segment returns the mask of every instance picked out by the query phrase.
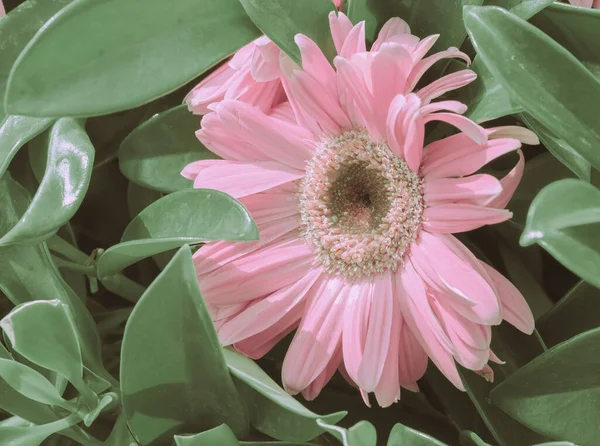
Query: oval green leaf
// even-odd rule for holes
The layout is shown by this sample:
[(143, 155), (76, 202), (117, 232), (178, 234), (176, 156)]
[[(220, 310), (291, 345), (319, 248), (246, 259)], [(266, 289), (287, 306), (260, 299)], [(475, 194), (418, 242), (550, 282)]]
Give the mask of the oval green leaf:
[(491, 401), (512, 417), (534, 430), (555, 439), (569, 439), (577, 444), (590, 445), (596, 444), (600, 431), (600, 426), (595, 415), (600, 404), (600, 382), (597, 371), (600, 366), (600, 358), (597, 353), (600, 336), (600, 329), (594, 329), (573, 338), (549, 350), (509, 376), (490, 393)]
[(347, 412), (339, 412), (325, 416), (317, 415), (306, 408), (282, 389), (252, 360), (232, 350), (225, 349), (224, 353), (226, 361), (230, 371), (236, 379), (240, 393), (252, 409), (250, 413), (252, 427), (276, 439), (286, 441), (309, 441), (323, 433), (324, 429), (316, 423), (319, 418), (329, 424), (335, 424), (345, 416)]
[(218, 159), (218, 157), (204, 147), (195, 136), (195, 132), (199, 127), (199, 118), (189, 112), (186, 105), (181, 105), (156, 115), (135, 129), (122, 143), (119, 150), (119, 166), (122, 173), (131, 181), (141, 186), (162, 192), (168, 193), (192, 187), (192, 182), (181, 176), (180, 172), (188, 164), (194, 161), (205, 159)]
[(228, 195), (219, 191), (204, 189), (187, 189), (168, 195), (155, 202), (142, 211), (127, 227), (122, 238), (122, 242), (106, 250), (99, 259), (97, 265), (98, 277), (105, 278), (144, 258), (188, 244), (219, 240), (240, 241), (257, 240), (258, 231), (247, 210), (237, 201)]
[(225, 424), (222, 425), (198, 434), (192, 435), (177, 435), (173, 437), (177, 446), (210, 446), (214, 445), (227, 446), (239, 446), (240, 444), (232, 430)]
[(165, 269), (150, 286), (134, 309), (126, 325), (123, 341), (120, 372), (123, 407), (131, 432), (142, 445), (146, 445), (160, 438), (170, 438), (175, 434), (202, 431), (226, 423), (239, 438), (246, 435), (248, 427), (248, 414), (244, 403), (238, 394), (226, 366), (216, 332), (199, 290), (189, 247), (182, 247)]
[(597, 235), (600, 228), (600, 191), (590, 184), (580, 180), (570, 179), (563, 179), (546, 186), (534, 199), (529, 210), (525, 227), (520, 242), (522, 246), (528, 246), (536, 242), (545, 249), (566, 267), (586, 281), (600, 288), (600, 240)]
[(51, 237), (59, 228), (68, 223), (71, 218), (79, 208), (88, 188), (92, 172), (94, 156), (94, 148), (87, 135), (82, 122), (71, 118), (61, 118), (53, 125), (48, 136), (46, 169), (38, 189), (30, 205), (18, 223), (6, 234), (0, 240), (0, 245), (19, 243), (36, 244)]
[(597, 105), (600, 101), (600, 83), (574, 56), (537, 28), (505, 10), (495, 7), (467, 7), (465, 11), (465, 23), (479, 56), (496, 79), (527, 112), (553, 130), (557, 137), (561, 138), (594, 166), (600, 167), (600, 123), (596, 115)]
[[(245, 14), (238, 0), (179, 0), (173, 3), (160, 0), (145, 0), (142, 9), (138, 0), (75, 0), (61, 11), (29, 43), (13, 67), (8, 82), (5, 107), (9, 113), (31, 116), (96, 116), (136, 107), (163, 95), (185, 84), (251, 40), (259, 36), (259, 32)], [(110, 24), (110, 32), (107, 32), (106, 24)]]
[(54, 120), (46, 118), (33, 118), (22, 116), (9, 116), (4, 118), (0, 126), (0, 176), (4, 174), (8, 168), (9, 164), (22, 146), (48, 128)]
[(436, 439), (416, 430), (398, 423), (392, 428), (388, 439), (387, 446), (402, 446), (406, 445), (423, 446), (446, 446), (445, 444)]
[(295, 35), (299, 33), (306, 35), (316, 43), (331, 61), (335, 55), (335, 48), (329, 26), (328, 14), (336, 9), (331, 0), (239, 0), (249, 16), (260, 30), (297, 63), (301, 66), (301, 59), (300, 52), (294, 40)]
[(38, 446), (47, 438), (54, 433), (62, 431), (82, 421), (79, 415), (75, 413), (70, 415), (66, 418), (49, 423), (37, 426), (20, 427), (8, 426), (0, 427), (0, 444), (15, 446)]

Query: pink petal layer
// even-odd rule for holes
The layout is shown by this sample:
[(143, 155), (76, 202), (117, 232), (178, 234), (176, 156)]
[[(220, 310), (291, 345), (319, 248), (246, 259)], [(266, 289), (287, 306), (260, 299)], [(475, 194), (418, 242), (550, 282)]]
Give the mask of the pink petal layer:
[(424, 193), (426, 201), (430, 205), (442, 203), (467, 203), (481, 205), (485, 205), (489, 203), (503, 192), (502, 184), (493, 176), (486, 174), (479, 174), (461, 178), (443, 178), (426, 180), (424, 184)]
[(438, 233), (457, 233), (470, 231), (484, 226), (503, 222), (512, 218), (512, 212), (502, 209), (498, 209), (466, 203), (448, 203), (446, 204), (439, 204), (426, 208), (423, 214), (425, 220), (423, 225), (428, 231)]

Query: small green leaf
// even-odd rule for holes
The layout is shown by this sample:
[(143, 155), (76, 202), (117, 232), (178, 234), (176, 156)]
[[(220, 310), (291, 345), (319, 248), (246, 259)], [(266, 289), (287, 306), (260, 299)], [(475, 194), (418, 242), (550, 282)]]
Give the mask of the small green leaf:
[(123, 235), (121, 243), (106, 250), (99, 259), (97, 265), (98, 277), (105, 278), (144, 258), (188, 244), (219, 240), (241, 241), (256, 240), (258, 236), (258, 231), (247, 210), (238, 202), (225, 193), (206, 189), (190, 189), (176, 192), (157, 201), (142, 211), (128, 226)]
[(520, 240), (521, 246), (528, 246), (534, 243), (539, 244), (570, 270), (595, 286), (600, 287), (600, 240), (597, 236), (600, 225), (600, 191), (595, 187), (581, 180), (565, 179), (553, 183), (545, 187), (536, 197), (533, 201), (528, 214), (526, 225)]
[(77, 414), (72, 414), (65, 418), (50, 423), (37, 426), (34, 425), (26, 427), (0, 427), (0, 444), (15, 446), (38, 446), (48, 437), (53, 434), (64, 430), (80, 422), (82, 418)]
[(398, 423), (394, 425), (388, 439), (387, 446), (402, 446), (406, 445), (417, 446), (444, 446), (446, 445), (436, 439), (416, 430)]
[(175, 434), (201, 431), (226, 423), (238, 437), (246, 435), (248, 428), (248, 414), (244, 403), (241, 399), (228, 372), (214, 327), (199, 290), (189, 247), (182, 247), (170, 263), (146, 291), (134, 309), (126, 325), (121, 355), (121, 386), (123, 406), (132, 433), (141, 444), (146, 445), (159, 438), (171, 438)]
[(232, 430), (225, 424), (206, 431), (193, 435), (175, 435), (174, 439), (177, 446), (211, 446), (215, 445), (224, 446), (239, 446), (240, 444)]
[(141, 186), (159, 191), (168, 193), (192, 187), (192, 182), (180, 175), (183, 168), (191, 162), (203, 159), (217, 159), (218, 157), (204, 147), (195, 136), (195, 131), (199, 128), (200, 122), (199, 118), (189, 112), (186, 105), (181, 105), (156, 115), (135, 129), (122, 143), (119, 150), (119, 166), (121, 171), (127, 178)]
[(23, 145), (41, 133), (53, 123), (54, 119), (42, 118), (33, 118), (21, 116), (7, 116), (0, 124), (0, 176), (4, 175), (10, 163), (16, 154)]
[[(5, 106), (8, 113), (32, 116), (98, 116), (142, 105), (185, 84), (251, 40), (259, 36), (259, 32), (248, 19), (237, 0), (179, 0), (173, 3), (156, 0), (146, 0), (141, 10), (139, 0), (74, 0), (71, 4), (60, 11), (29, 43), (13, 67), (8, 82)], [(105, 27), (110, 23), (110, 33)]]
[(527, 112), (553, 130), (556, 136), (562, 139), (593, 165), (600, 168), (600, 153), (597, 149), (600, 144), (600, 123), (595, 115), (595, 111), (600, 100), (600, 83), (574, 56), (537, 28), (505, 10), (495, 7), (467, 7), (465, 11), (465, 23), (478, 54), (487, 67), (498, 81)]
[(94, 156), (94, 149), (85, 131), (83, 123), (71, 118), (62, 118), (55, 123), (50, 131), (47, 144), (47, 154), (46, 170), (39, 187), (29, 207), (20, 220), (11, 230), (0, 239), (0, 245), (19, 243), (36, 244), (50, 237), (61, 227), (66, 224), (79, 208), (87, 190), (91, 178)]
[(597, 371), (600, 366), (600, 360), (597, 351), (600, 340), (600, 329), (594, 329), (575, 337), (568, 341), (558, 345), (527, 364), (509, 376), (491, 392), (491, 401), (515, 419), (536, 431), (555, 439), (567, 438), (578, 444), (587, 445), (596, 444), (600, 431), (600, 427), (595, 416), (600, 403), (600, 382)]
[(320, 419), (327, 423), (333, 424), (338, 422), (345, 416), (347, 412), (339, 412), (324, 416), (318, 415), (308, 410), (280, 387), (252, 360), (232, 350), (223, 350), (226, 362), (238, 385), (239, 390), (248, 405), (252, 408), (250, 412), (251, 422), (254, 428), (276, 439), (287, 441), (308, 441), (323, 433), (323, 428), (318, 425), (316, 421)]
[(300, 52), (294, 40), (296, 34), (301, 33), (312, 39), (331, 61), (335, 55), (335, 49), (329, 26), (328, 14), (336, 8), (331, 0), (304, 0), (300, 2), (295, 0), (239, 0), (248, 15), (260, 30), (297, 63), (301, 64)]
[(55, 387), (42, 375), (36, 371), (24, 365), (9, 359), (0, 358), (0, 377), (14, 389), (26, 397), (43, 404), (60, 406), (69, 410), (74, 411), (75, 405), (63, 399), (59, 394)]
[(460, 436), (460, 446), (492, 446), (481, 439), (478, 435), (473, 432), (469, 431), (461, 431)]
[(348, 429), (348, 441), (350, 445), (355, 446), (376, 446), (377, 442), (377, 433), (375, 427), (369, 422), (364, 420), (355, 424), (355, 425)]

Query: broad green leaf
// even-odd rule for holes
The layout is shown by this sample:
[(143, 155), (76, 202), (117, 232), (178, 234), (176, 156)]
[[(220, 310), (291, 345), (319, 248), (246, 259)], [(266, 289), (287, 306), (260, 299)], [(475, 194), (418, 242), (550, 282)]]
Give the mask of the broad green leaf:
[(307, 409), (280, 387), (252, 360), (232, 350), (224, 349), (223, 352), (230, 371), (236, 380), (240, 392), (251, 409), (249, 417), (254, 428), (276, 439), (288, 441), (308, 441), (323, 433), (323, 428), (317, 424), (317, 419), (322, 419), (325, 423), (334, 424), (338, 422), (345, 416), (347, 412), (339, 412), (324, 416), (318, 415)]
[(144, 187), (168, 193), (183, 189), (192, 187), (192, 182), (179, 174), (188, 163), (204, 159), (217, 159), (218, 157), (204, 147), (195, 136), (195, 132), (199, 127), (199, 117), (191, 114), (188, 110), (186, 105), (181, 105), (156, 115), (135, 129), (123, 142), (119, 150), (119, 164), (121, 172), (130, 180)]
[(240, 443), (231, 429), (225, 424), (206, 431), (193, 435), (175, 435), (174, 439), (177, 446), (210, 446), (214, 445), (225, 446), (239, 446)]
[[(185, 84), (251, 40), (259, 36), (259, 32), (248, 19), (238, 0), (179, 0), (174, 3), (157, 0), (146, 0), (142, 9), (138, 0), (76, 0), (63, 9), (28, 44), (11, 71), (7, 88), (5, 107), (8, 113), (32, 116), (96, 116), (136, 107), (168, 93)], [(107, 32), (106, 24), (110, 24), (110, 32)]]
[(244, 403), (241, 399), (228, 372), (214, 327), (199, 290), (189, 247), (182, 247), (170, 263), (147, 290), (134, 309), (126, 325), (121, 354), (121, 365), (120, 372), (123, 409), (131, 432), (143, 446), (159, 438), (171, 438), (175, 433), (198, 432), (226, 423), (238, 437), (244, 437), (248, 429), (248, 414)]
[(205, 189), (190, 189), (176, 192), (156, 201), (141, 212), (127, 227), (122, 238), (122, 242), (106, 250), (100, 257), (97, 265), (98, 277), (105, 278), (144, 258), (188, 244), (219, 240), (242, 241), (258, 239), (258, 231), (247, 210), (238, 202), (226, 194), (218, 191)]
[(138, 446), (138, 444), (132, 436), (128, 428), (126, 418), (124, 414), (120, 414), (109, 436), (102, 445), (105, 446)]
[(57, 230), (68, 222), (78, 209), (85, 195), (91, 178), (94, 156), (94, 149), (86, 133), (82, 122), (71, 118), (61, 118), (54, 124), (48, 136), (46, 170), (39, 187), (29, 207), (20, 220), (11, 230), (0, 239), (0, 245), (19, 243), (36, 244), (52, 236)]
[(591, 164), (583, 158), (580, 154), (563, 140), (554, 136), (551, 130), (544, 126), (543, 124), (527, 114), (522, 114), (521, 118), (528, 127), (537, 134), (541, 141), (551, 154), (566, 166), (581, 179), (590, 183), (591, 177)]
[(312, 39), (331, 61), (335, 55), (335, 49), (329, 26), (328, 14), (336, 8), (331, 0), (304, 0), (300, 2), (293, 0), (239, 0), (248, 15), (260, 30), (297, 63), (301, 64), (300, 52), (294, 40), (296, 34), (301, 33)]
[(600, 289), (581, 281), (572, 289), (547, 313), (537, 322), (538, 328), (545, 342), (548, 346), (553, 346), (559, 343), (567, 340), (576, 335), (600, 326)]
[(4, 94), (10, 70), (19, 55), (26, 45), (44, 23), (63, 7), (73, 0), (27, 0), (0, 21), (0, 60), (2, 60), (2, 64), (0, 64), (0, 110), (4, 110)]
[[(41, 244), (36, 246), (13, 245), (0, 248), (0, 290), (16, 305), (26, 302), (44, 299), (50, 300), (57, 299), (70, 308), (73, 313), (84, 362), (95, 373), (104, 377), (105, 372), (101, 364), (100, 355), (100, 344), (93, 319), (83, 303), (63, 280), (52, 262), (46, 244)], [(0, 180), (0, 235), (5, 234), (18, 220), (28, 206), (28, 199), (24, 189), (5, 174)]]
[(127, 189), (128, 213), (131, 219), (135, 218), (140, 213), (147, 207), (164, 196), (164, 194), (141, 186), (133, 182), (130, 182)]
[[(47, 300), (29, 302), (19, 305), (0, 321), (0, 326), (11, 343), (13, 348), (30, 361), (44, 368), (58, 372), (68, 380), (81, 392), (91, 393), (83, 380), (83, 370), (82, 357), (76, 331), (67, 307), (58, 300)], [(32, 327), (36, 327), (35, 331)]]
[(520, 18), (524, 20), (528, 20), (541, 11), (555, 3), (555, 0), (520, 0), (516, 2), (511, 0), (512, 5), (510, 8), (510, 12)]
[(402, 446), (406, 445), (423, 446), (444, 446), (446, 445), (436, 439), (416, 430), (398, 423), (393, 428), (388, 439), (387, 446)]
[(36, 371), (24, 365), (9, 359), (0, 358), (0, 377), (14, 389), (26, 397), (43, 404), (60, 406), (72, 411), (76, 408), (75, 404), (70, 403), (62, 398), (54, 386), (42, 375)]
[(74, 413), (65, 418), (50, 423), (37, 426), (21, 427), (0, 427), (0, 444), (14, 446), (38, 446), (48, 437), (53, 434), (64, 430), (82, 421), (79, 414)]
[(0, 124), (0, 176), (4, 175), (11, 161), (22, 146), (30, 140), (41, 133), (52, 124), (53, 120), (46, 118), (33, 118), (22, 116), (6, 116)]
[(600, 240), (597, 236), (600, 225), (600, 191), (595, 187), (581, 180), (565, 179), (553, 183), (545, 187), (536, 197), (533, 201), (529, 211), (525, 228), (521, 237), (521, 246), (527, 246), (536, 243), (544, 248), (566, 267), (591, 284), (600, 287)]
[(600, 122), (596, 118), (594, 111), (600, 101), (600, 82), (570, 53), (537, 28), (505, 10), (495, 7), (467, 7), (465, 11), (465, 23), (478, 54), (487, 67), (497, 80), (528, 113), (552, 129), (557, 137), (562, 139), (593, 165), (600, 168), (600, 152), (596, 149), (600, 144)]
[(521, 368), (508, 377), (491, 392), (491, 401), (515, 419), (534, 430), (555, 439), (568, 439), (578, 444), (587, 445), (596, 444), (600, 431), (600, 427), (595, 416), (600, 403), (600, 379), (597, 372), (600, 362), (597, 350), (600, 339), (600, 329), (594, 329), (575, 337), (568, 341), (558, 345)]

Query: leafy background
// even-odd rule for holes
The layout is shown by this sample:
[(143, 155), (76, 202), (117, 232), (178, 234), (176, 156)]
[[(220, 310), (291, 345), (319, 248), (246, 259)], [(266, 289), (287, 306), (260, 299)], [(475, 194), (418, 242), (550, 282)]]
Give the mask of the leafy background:
[[(432, 366), (420, 383), (421, 393), (403, 393), (401, 402), (388, 409), (366, 408), (357, 392), (337, 375), (314, 402), (299, 401), (287, 395), (278, 385), (287, 339), (257, 363), (220, 346), (197, 285), (190, 259), (193, 249), (206, 240), (253, 240), (257, 229), (244, 208), (224, 193), (193, 189), (178, 173), (189, 161), (214, 157), (193, 136), (199, 122), (181, 103), (187, 91), (219, 62), (263, 32), (295, 59), (299, 54), (291, 39), (298, 31), (313, 37), (326, 52), (330, 47), (326, 17), (332, 6), (324, 0), (238, 0), (4, 0), (8, 15), (0, 19), (0, 280), (3, 342), (0, 346), (0, 445), (268, 445), (496, 445), (596, 445), (600, 437), (599, 314), (600, 284), (600, 195), (595, 182), (600, 161), (600, 12), (542, 0), (348, 0), (343, 8), (354, 22), (366, 20), (369, 40), (389, 17), (402, 16), (419, 37), (440, 33), (437, 49), (457, 46), (471, 54), (479, 80), (456, 94), (469, 106), (468, 116), (479, 122), (526, 125), (538, 134), (544, 145), (526, 148), (525, 177), (509, 207), (516, 213), (510, 222), (469, 233), (464, 242), (508, 276), (524, 294), (537, 318), (537, 332), (528, 337), (505, 325), (496, 328), (492, 348), (507, 363), (494, 366), (496, 381), (492, 384), (467, 371), (461, 374), (468, 392), (458, 391)], [(436, 65), (436, 75), (462, 68), (458, 63)], [(492, 171), (501, 175), (512, 163), (511, 159), (495, 162)], [(432, 130), (432, 139), (448, 132), (441, 126)]]

